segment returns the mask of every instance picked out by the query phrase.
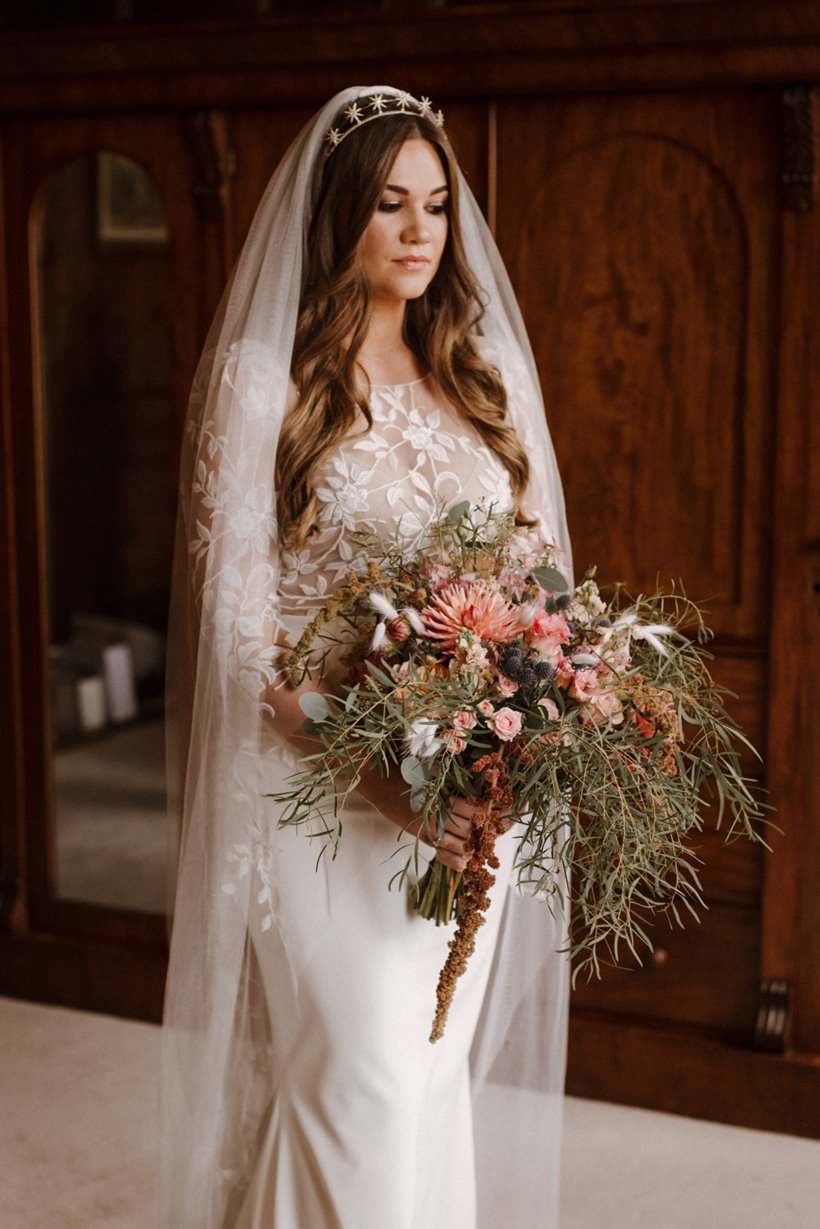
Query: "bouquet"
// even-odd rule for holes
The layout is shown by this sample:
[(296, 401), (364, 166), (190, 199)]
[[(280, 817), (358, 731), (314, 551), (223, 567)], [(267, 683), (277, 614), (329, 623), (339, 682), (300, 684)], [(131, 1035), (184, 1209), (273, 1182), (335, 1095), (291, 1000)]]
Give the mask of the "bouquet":
[(599, 973), (602, 953), (618, 960), (623, 945), (639, 959), (639, 947), (652, 946), (644, 925), (660, 909), (678, 921), (702, 904), (696, 859), (686, 838), (702, 827), (705, 795), (717, 800), (717, 824), (728, 811), (728, 833), (757, 839), (762, 810), (741, 770), (739, 750), (747, 741), (731, 719), (707, 667), (709, 632), (698, 607), (679, 592), (628, 599), (619, 585), (603, 596), (591, 571), (571, 590), (550, 547), (506, 513), (462, 503), (436, 521), (415, 548), (363, 535), (359, 543), (368, 565), (348, 573), (346, 583), (309, 624), (287, 663), (295, 686), (342, 645), (349, 678), (343, 695), (303, 692), (300, 702), (319, 746), (276, 799), (282, 807), (280, 825), (298, 825), (324, 816), (323, 836), (335, 851), (342, 836), (343, 807), (366, 769), (400, 770), (422, 833), (433, 844), (442, 836), (452, 794), (472, 799), (477, 806), (463, 874), (434, 860), (422, 874), (418, 836), (391, 882), (410, 883), (417, 912), (439, 924), (457, 921), (438, 987), (431, 1042), (441, 1037), (457, 981), (472, 954), (497, 867), (496, 838), (512, 821), (518, 839), (514, 872), (521, 887), (554, 902), (572, 881), (575, 901), (568, 950), (576, 969)]

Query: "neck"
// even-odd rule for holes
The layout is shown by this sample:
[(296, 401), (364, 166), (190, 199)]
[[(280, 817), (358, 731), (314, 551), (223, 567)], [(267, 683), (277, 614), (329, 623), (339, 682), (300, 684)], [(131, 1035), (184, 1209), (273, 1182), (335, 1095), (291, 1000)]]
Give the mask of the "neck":
[(406, 348), (403, 336), (404, 317), (406, 305), (404, 301), (377, 301), (372, 304), (370, 324), (362, 346), (362, 353), (383, 356)]
[(403, 330), (405, 307), (405, 301), (373, 302), (371, 320), (358, 357), (358, 362), (371, 384), (395, 384), (408, 382), (426, 374), (419, 366), (417, 358), (404, 339)]

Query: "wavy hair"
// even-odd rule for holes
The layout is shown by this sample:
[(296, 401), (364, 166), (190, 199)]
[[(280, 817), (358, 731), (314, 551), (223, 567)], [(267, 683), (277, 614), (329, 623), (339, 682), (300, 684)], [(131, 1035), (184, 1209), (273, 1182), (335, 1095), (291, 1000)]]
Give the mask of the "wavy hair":
[(362, 419), (372, 428), (370, 407), (357, 377), (357, 359), (371, 320), (370, 296), (360, 257), (361, 238), (378, 204), (399, 149), (407, 139), (420, 138), (432, 145), (440, 158), (449, 189), (449, 230), (438, 271), (423, 295), (406, 303), (403, 338), (424, 368), (429, 370), (449, 403), (470, 423), (507, 469), (516, 501), (521, 497), (530, 475), (527, 456), (508, 417), (506, 393), (498, 370), (482, 358), (475, 341), (475, 330), (483, 314), (480, 289), (466, 261), (459, 223), (457, 178), (453, 151), (443, 131), (424, 115), (394, 114), (372, 122), (346, 137), (324, 162), (306, 243), (305, 267), (291, 371), (299, 397), (283, 423), (276, 461), (277, 511), (281, 536), (290, 547), (302, 545), (314, 530), (318, 508), (315, 477), (323, 461)]

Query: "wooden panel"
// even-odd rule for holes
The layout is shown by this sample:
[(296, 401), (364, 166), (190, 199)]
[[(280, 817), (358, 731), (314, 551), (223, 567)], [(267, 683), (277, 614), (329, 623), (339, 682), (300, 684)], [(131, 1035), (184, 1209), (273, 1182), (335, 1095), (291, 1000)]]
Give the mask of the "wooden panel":
[(3, 994), (85, 1010), (97, 1011), (155, 1022), (161, 1020), (166, 960), (165, 946), (150, 950), (107, 943), (99, 938), (85, 941), (58, 935), (0, 935), (0, 987)]
[(591, 1010), (658, 1022), (717, 1030), (751, 1043), (757, 1011), (759, 940), (758, 910), (728, 905), (714, 905), (700, 914), (700, 922), (689, 919), (684, 930), (660, 920), (651, 927), (658, 963), (647, 956), (642, 967), (624, 958), (624, 967), (604, 969), (601, 980), (578, 980), (573, 997), (574, 1010)]
[(756, 1053), (731, 1041), (705, 1036), (701, 1033), (651, 1028), (620, 1019), (614, 1027), (605, 1018), (585, 1015), (575, 1017), (570, 1039), (567, 1087), (569, 1094), (618, 1102), (766, 1130), (820, 1137), (820, 1066), (792, 1055), (779, 1056)]
[[(765, 977), (789, 979), (793, 988), (794, 1012), (792, 1044), (811, 1053), (820, 1053), (820, 779), (820, 722), (817, 697), (820, 692), (820, 399), (820, 349), (817, 344), (816, 315), (817, 288), (820, 283), (820, 207), (783, 213), (783, 271), (778, 430), (775, 438), (776, 476), (774, 511), (781, 533), (772, 573), (771, 716), (767, 754), (771, 770), (772, 796), (785, 834), (769, 864), (765, 887), (763, 971)], [(816, 85), (802, 106), (802, 154), (817, 173), (816, 125), (820, 119), (820, 99)]]
[(389, 81), (435, 97), (444, 81), (453, 96), (684, 87), (755, 81), (798, 81), (820, 76), (820, 14), (815, 0), (742, 0), (730, 4), (674, 1), (638, 4), (584, 0), (545, 0), (532, 4), (464, 5), (361, 14), (342, 11), (307, 20), (291, 17), (81, 31), (65, 30), (25, 34), (5, 33), (0, 48), (0, 109), (22, 112), (86, 110), (90, 99), (105, 110), (145, 110), (159, 107), (252, 106), (326, 97), (352, 82)]
[(765, 627), (769, 542), (763, 528), (770, 487), (768, 456), (770, 400), (778, 172), (769, 102), (763, 95), (672, 96), (610, 100), (504, 102), (499, 105), (498, 236), (530, 328), (567, 495), (578, 569), (597, 561), (602, 578), (623, 579), (634, 589), (681, 577), (694, 597), (708, 600), (715, 629), (736, 636), (760, 635)]
[[(760, 749), (766, 741), (768, 674), (766, 647), (771, 540), (769, 440), (773, 429), (771, 391), (774, 376), (771, 340), (776, 324), (778, 173), (773, 106), (766, 94), (707, 95), (500, 101), (498, 109), (498, 238), (521, 302), (538, 363), (566, 493), (577, 571), (595, 561), (603, 578), (622, 579), (633, 592), (681, 580), (687, 592), (705, 604), (716, 632), (714, 673), (717, 681), (738, 695), (728, 707)], [(702, 877), (708, 909), (683, 932), (658, 923), (653, 930), (662, 961), (639, 972), (607, 970), (601, 983), (579, 984), (575, 1008), (714, 1030), (751, 1040), (756, 1019), (760, 955), (760, 902), (764, 853), (743, 840), (725, 848), (706, 815), (706, 833), (692, 841), (704, 861)], [(743, 754), (747, 773), (760, 773), (753, 755)]]

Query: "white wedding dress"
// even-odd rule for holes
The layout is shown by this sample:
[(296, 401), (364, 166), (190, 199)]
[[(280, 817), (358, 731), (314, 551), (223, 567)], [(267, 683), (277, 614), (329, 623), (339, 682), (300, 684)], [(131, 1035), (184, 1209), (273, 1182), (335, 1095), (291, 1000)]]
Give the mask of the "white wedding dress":
[[(489, 975), (514, 854), (513, 835), (498, 841), (502, 861), (491, 906), (466, 975), (459, 982), (444, 1038), (433, 1046), (428, 1038), (435, 1007), (435, 988), (453, 926), (439, 928), (412, 912), (404, 890), (387, 888), (408, 839), (360, 798), (346, 813), (339, 855), (318, 860), (319, 844), (297, 829), (276, 830), (274, 818), (255, 844), (255, 870), (261, 885), (250, 918), (252, 941), (268, 1007), (274, 1049), (270, 1059), (281, 1076), (257, 1145), (252, 1177), (235, 1229), (475, 1229), (477, 1222), (469, 1054)], [(463, 499), (508, 508), (512, 500), (506, 470), (473, 430), (447, 409), (430, 378), (371, 390), (372, 430), (349, 438), (323, 466), (317, 486), (321, 507), (318, 533), (298, 552), (284, 557), (278, 614), (289, 635), (295, 638), (358, 558), (351, 534), (362, 527), (389, 534), (398, 526), (410, 540), (447, 506)], [(271, 903), (264, 890), (266, 865), (275, 857), (277, 869), (276, 925), (270, 925)]]

